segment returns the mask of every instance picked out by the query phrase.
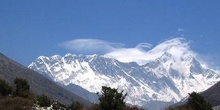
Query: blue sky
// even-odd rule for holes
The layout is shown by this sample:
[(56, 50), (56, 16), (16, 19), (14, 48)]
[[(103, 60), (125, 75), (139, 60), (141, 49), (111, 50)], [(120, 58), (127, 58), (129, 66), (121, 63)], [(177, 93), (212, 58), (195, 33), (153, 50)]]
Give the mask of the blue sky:
[(134, 47), (143, 42), (149, 43), (154, 46), (165, 40), (184, 35), (183, 37), (188, 40), (192, 41), (191, 46), (192, 49), (208, 59), (214, 60), (216, 64), (220, 64), (220, 49), (219, 45), (220, 37), (220, 1), (196, 0), (134, 0), (54, 0), (0, 0), (0, 52), (26, 66), (29, 64), (39, 56), (42, 55), (50, 56), (56, 54), (64, 55), (69, 52), (79, 54), (92, 54), (97, 51), (71, 51), (62, 47), (62, 43), (76, 39), (85, 39), (100, 40), (106, 42), (110, 42), (123, 45), (125, 47)]

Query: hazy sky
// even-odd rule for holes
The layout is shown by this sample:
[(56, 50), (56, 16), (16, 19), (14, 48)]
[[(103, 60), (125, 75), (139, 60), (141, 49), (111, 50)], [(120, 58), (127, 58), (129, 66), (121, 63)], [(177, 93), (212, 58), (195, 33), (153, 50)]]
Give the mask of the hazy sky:
[(50, 56), (56, 54), (63, 55), (67, 53), (84, 54), (93, 54), (95, 53), (102, 54), (101, 50), (88, 50), (84, 49), (84, 51), (74, 51), (63, 47), (63, 44), (70, 41), (84, 40), (99, 41), (113, 45), (117, 47), (123, 46), (129, 48), (135, 47), (141, 43), (149, 43), (154, 46), (165, 40), (177, 37), (183, 37), (190, 41), (192, 49), (208, 59), (215, 59), (216, 63), (220, 62), (220, 1), (216, 0), (153, 0), (0, 0), (0, 52), (26, 66), (29, 64), (39, 56), (42, 55)]

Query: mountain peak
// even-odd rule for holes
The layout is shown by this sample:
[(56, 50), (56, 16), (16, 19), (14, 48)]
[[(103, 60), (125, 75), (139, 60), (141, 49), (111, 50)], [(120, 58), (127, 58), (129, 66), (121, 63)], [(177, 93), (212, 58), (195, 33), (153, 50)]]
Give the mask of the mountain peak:
[[(139, 65), (143, 65), (149, 62), (150, 61), (157, 59), (162, 56), (165, 52), (170, 54), (176, 59), (181, 59), (181, 57), (189, 56), (190, 55), (194, 57), (196, 57), (196, 53), (191, 50), (190, 48), (189, 41), (188, 41), (183, 38), (173, 38), (175, 39), (167, 40), (151, 48), (146, 49), (140, 48), (143, 46), (138, 46), (135, 48), (125, 48), (119, 49), (109, 53), (105, 54), (105, 56), (116, 59), (122, 62), (126, 63), (131, 62), (135, 62), (139, 64)], [(149, 43), (148, 45), (150, 45)], [(146, 47), (145, 45), (144, 47)]]
[(176, 38), (174, 39), (173, 39), (165, 41), (158, 45), (148, 52), (148, 54), (152, 54), (157, 56), (154, 56), (157, 58), (161, 56), (165, 53), (169, 53), (170, 54), (175, 58), (179, 58), (179, 59), (184, 56), (186, 55), (187, 56), (193, 56), (195, 57), (196, 56), (195, 52), (191, 51), (193, 50), (190, 50), (189, 46), (189, 42), (188, 42), (183, 38)]
[[(77, 85), (93, 93), (100, 92), (102, 86), (108, 86), (116, 88), (123, 90), (128, 93), (125, 101), (129, 104), (135, 104), (141, 106), (145, 106), (154, 108), (157, 107), (161, 108), (163, 104), (168, 104), (173, 103), (179, 101), (190, 93), (194, 91), (200, 92), (203, 91), (214, 84), (220, 80), (219, 71), (209, 68), (201, 63), (196, 57), (196, 53), (189, 49), (189, 42), (182, 38), (176, 38), (174, 39), (165, 41), (148, 51), (141, 50), (142, 54), (138, 56), (132, 56), (131, 60), (127, 60), (129, 57), (125, 57), (123, 60), (117, 57), (113, 57), (106, 55), (76, 55), (68, 54), (60, 58), (62, 60), (55, 60), (50, 57), (46, 57), (47, 59), (46, 61), (38, 60), (35, 61), (28, 67), (36, 71), (37, 71), (43, 75), (48, 76), (49, 75), (51, 79), (65, 86), (72, 84)], [(157, 104), (161, 104), (163, 102), (159, 107)], [(111, 55), (114, 55), (112, 52)], [(115, 55), (117, 55), (117, 51)]]
[(178, 37), (179, 38), (175, 38), (168, 40), (167, 40), (160, 44), (163, 45), (176, 46), (186, 44), (187, 42), (188, 41), (184, 38)]
[[(157, 102), (172, 103), (179, 101), (183, 98), (189, 93), (193, 91), (199, 92), (206, 89), (220, 80), (219, 73), (200, 64), (200, 62), (193, 57), (187, 54), (186, 57), (182, 57), (178, 59), (171, 53), (169, 51), (165, 51), (160, 57), (154, 60), (149, 61), (146, 65), (138, 65), (135, 63), (127, 63), (121, 62), (115, 59), (97, 55), (75, 55), (69, 54), (62, 57), (61, 56), (61, 60), (55, 60), (48, 56), (48, 61), (36, 60), (28, 67), (42, 74), (43, 75), (48, 76), (53, 80), (60, 84), (68, 87), (71, 84), (77, 85), (93, 93), (100, 92), (102, 86), (108, 86), (116, 88), (123, 90), (128, 93), (126, 100), (128, 104), (136, 104), (140, 106), (155, 107), (157, 105), (148, 105), (148, 104)], [(198, 85), (203, 85), (199, 87)]]

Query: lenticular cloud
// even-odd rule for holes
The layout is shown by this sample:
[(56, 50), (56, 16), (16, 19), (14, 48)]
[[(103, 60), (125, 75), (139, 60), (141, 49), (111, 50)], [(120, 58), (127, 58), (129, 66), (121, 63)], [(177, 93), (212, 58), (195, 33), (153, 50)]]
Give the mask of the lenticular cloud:
[(132, 48), (126, 48), (124, 44), (120, 43), (110, 42), (102, 40), (96, 39), (77, 39), (69, 41), (62, 43), (61, 47), (72, 50), (73, 52), (76, 51), (84, 53), (87, 52), (93, 52), (93, 54), (98, 54), (100, 53), (107, 57), (114, 58), (122, 62), (136, 62), (141, 65), (151, 60), (154, 60), (159, 57), (166, 52), (170, 54), (175, 57), (179, 57), (183, 55), (184, 54), (186, 54), (194, 56), (197, 55), (192, 51), (191, 51), (189, 47), (189, 43), (186, 39), (182, 38), (173, 38), (175, 39), (167, 40), (154, 47), (150, 44), (148, 43), (140, 43), (136, 46)]
[(83, 53), (87, 52), (91, 53), (92, 52), (94, 54), (101, 52), (101, 53), (105, 52), (104, 53), (108, 52), (113, 51), (116, 49), (120, 48), (125, 44), (120, 43), (108, 42), (103, 40), (95, 39), (77, 39), (73, 40), (67, 41), (61, 44), (61, 47), (65, 47), (63, 48), (73, 51), (81, 52)]

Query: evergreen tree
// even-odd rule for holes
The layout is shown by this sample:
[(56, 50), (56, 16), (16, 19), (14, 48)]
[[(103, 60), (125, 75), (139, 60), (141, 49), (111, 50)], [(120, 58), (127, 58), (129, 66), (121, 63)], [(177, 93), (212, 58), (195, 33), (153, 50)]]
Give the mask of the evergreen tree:
[(30, 89), (29, 85), (27, 81), (27, 80), (19, 78), (16, 78), (14, 81), (15, 86), (16, 84), (15, 95), (23, 97), (28, 97), (28, 96), (30, 93), (29, 89)]
[(1, 95), (5, 96), (10, 94), (12, 92), (12, 88), (13, 87), (9, 86), (9, 84), (5, 82), (5, 80), (0, 79), (0, 95)]
[(100, 103), (99, 104), (99, 109), (102, 110), (125, 110), (126, 108), (126, 106), (124, 101), (125, 97), (127, 96), (123, 94), (123, 91), (119, 92), (118, 91), (118, 90), (113, 88), (113, 89), (109, 87), (103, 86), (102, 89), (101, 96), (99, 98)]
[(195, 92), (192, 93), (188, 95), (191, 97), (189, 97), (187, 105), (188, 104), (190, 107), (191, 108), (194, 110), (212, 110), (212, 109), (211, 105), (207, 102), (205, 100), (201, 95)]
[(49, 107), (52, 103), (50, 99), (50, 97), (49, 99), (46, 95), (42, 94), (43, 95), (37, 96), (37, 103), (42, 107)]

